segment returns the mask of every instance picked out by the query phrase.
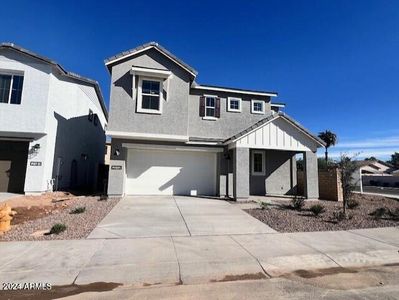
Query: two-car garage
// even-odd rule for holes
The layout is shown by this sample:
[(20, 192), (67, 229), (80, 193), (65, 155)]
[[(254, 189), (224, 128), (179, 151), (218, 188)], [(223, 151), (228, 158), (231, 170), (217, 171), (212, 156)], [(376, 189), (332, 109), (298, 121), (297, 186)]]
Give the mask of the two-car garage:
[(141, 149), (136, 147), (127, 150), (126, 180), (125, 187), (125, 194), (130, 195), (217, 195), (217, 152), (204, 148), (174, 147), (150, 148), (144, 147)]

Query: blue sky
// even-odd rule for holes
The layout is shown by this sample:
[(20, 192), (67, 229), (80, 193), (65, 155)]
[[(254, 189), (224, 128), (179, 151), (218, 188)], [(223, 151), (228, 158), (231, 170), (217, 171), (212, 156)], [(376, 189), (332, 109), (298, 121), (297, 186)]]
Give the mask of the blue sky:
[(399, 1), (306, 0), (302, 1), (152, 1), (7, 1), (0, 11), (1, 27), (0, 40), (15, 43), (57, 61), (67, 69), (99, 81), (107, 103), (109, 98), (109, 76), (103, 64), (105, 58), (149, 41), (156, 41), (199, 71), (198, 83), (254, 89), (278, 91), (280, 96), (275, 100), (288, 104), (285, 111), (315, 133), (329, 128), (338, 134), (340, 143), (330, 152), (333, 156), (343, 152), (362, 152), (360, 156), (372, 155), (385, 159), (392, 153), (399, 150), (399, 95), (398, 91), (399, 75)]

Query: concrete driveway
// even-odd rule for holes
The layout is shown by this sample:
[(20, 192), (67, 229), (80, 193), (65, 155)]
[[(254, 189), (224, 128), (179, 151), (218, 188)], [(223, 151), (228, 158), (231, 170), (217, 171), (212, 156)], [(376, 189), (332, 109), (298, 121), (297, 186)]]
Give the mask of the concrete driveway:
[(179, 237), (211, 235), (275, 233), (275, 231), (268, 226), (244, 212), (239, 208), (225, 201), (214, 199), (193, 197), (173, 196), (132, 196), (130, 197), (124, 197), (91, 233), (88, 238), (92, 239), (152, 237), (162, 237), (169, 236)]

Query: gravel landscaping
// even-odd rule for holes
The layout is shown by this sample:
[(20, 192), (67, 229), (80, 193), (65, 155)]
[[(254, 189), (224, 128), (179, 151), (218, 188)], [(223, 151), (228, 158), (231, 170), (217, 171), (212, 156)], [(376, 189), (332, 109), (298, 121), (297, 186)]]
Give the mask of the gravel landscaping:
[[(119, 199), (113, 198), (112, 199), (100, 200), (100, 197), (72, 197), (68, 200), (37, 206), (34, 205), (30, 206), (12, 207), (17, 213), (11, 223), (12, 227), (9, 231), (0, 236), (0, 241), (44, 240), (54, 240), (81, 239), (86, 238), (95, 227), (110, 211), (114, 206), (118, 203)], [(66, 225), (66, 230), (58, 234), (45, 234), (50, 231), (51, 227), (58, 223)], [(80, 213), (70, 213), (80, 207), (85, 207), (84, 211)]]
[[(246, 212), (268, 225), (279, 232), (299, 232), (320, 231), (343, 230), (380, 227), (399, 226), (399, 200), (376, 196), (355, 194), (354, 199), (360, 204), (355, 208), (347, 210), (349, 218), (341, 221), (337, 220), (337, 215), (342, 209), (342, 203), (331, 201), (305, 201), (304, 207), (300, 210), (296, 210), (291, 207), (291, 202), (283, 200), (268, 205), (263, 209), (259, 208), (245, 209)], [(310, 207), (315, 204), (319, 204), (323, 206), (325, 210), (317, 217), (310, 211)], [(378, 216), (372, 215), (377, 209), (380, 214)]]

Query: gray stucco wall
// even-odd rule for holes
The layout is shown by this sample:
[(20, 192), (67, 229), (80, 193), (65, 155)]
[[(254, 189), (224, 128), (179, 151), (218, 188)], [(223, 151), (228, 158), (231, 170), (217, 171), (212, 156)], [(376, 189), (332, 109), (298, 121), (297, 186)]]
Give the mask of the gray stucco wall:
[[(112, 67), (111, 84), (111, 97), (108, 130), (113, 131), (164, 134), (187, 135), (188, 114), (187, 116), (190, 78), (188, 73), (154, 49), (150, 49), (144, 53), (141, 53), (117, 64)], [(136, 113), (136, 103), (137, 97), (133, 97), (132, 86), (132, 75), (129, 73), (133, 65), (150, 68), (165, 69), (169, 70), (173, 73), (169, 80), (169, 93), (167, 101), (163, 101), (163, 110), (162, 115), (141, 113)]]
[[(187, 72), (154, 49), (142, 52), (112, 66), (111, 73), (111, 97), (108, 130), (113, 131), (145, 133), (162, 134), (187, 135), (193, 137), (227, 138), (245, 129), (256, 122), (264, 118), (271, 113), (270, 96), (255, 96), (194, 89), (190, 89), (190, 76)], [(133, 96), (132, 76), (129, 72), (133, 66), (171, 70), (172, 75), (169, 81), (169, 91), (168, 100), (163, 102), (163, 110), (162, 115), (142, 113), (137, 113), (137, 99)], [(204, 94), (217, 96), (221, 98), (221, 105), (220, 118), (214, 121), (204, 120), (199, 114), (199, 97)], [(242, 112), (227, 112), (227, 100), (228, 96), (242, 98)], [(251, 99), (265, 100), (265, 114), (252, 114), (251, 112)], [(136, 77), (136, 93), (138, 81)]]
[(297, 180), (296, 175), (296, 171), (295, 152), (287, 151), (264, 150), (265, 152), (265, 176), (255, 176), (251, 174), (250, 179), (250, 191), (251, 195), (263, 195), (267, 194), (278, 195), (294, 195), (296, 191)]
[(305, 191), (304, 191), (306, 199), (318, 199), (319, 197), (318, 173), (318, 165), (317, 154), (313, 152), (309, 151), (304, 153), (304, 164), (305, 178), (304, 187)]
[[(269, 115), (271, 113), (270, 102), (270, 97), (249, 96), (238, 94), (213, 91), (199, 90), (191, 89), (190, 94), (188, 111), (189, 117), (189, 135), (193, 137), (229, 138)], [(216, 120), (204, 120), (199, 114), (199, 97), (205, 94), (217, 96), (221, 98), (220, 118)], [(242, 112), (231, 112), (227, 111), (228, 97), (233, 97), (242, 98)], [(265, 114), (251, 114), (251, 99), (265, 100)]]

